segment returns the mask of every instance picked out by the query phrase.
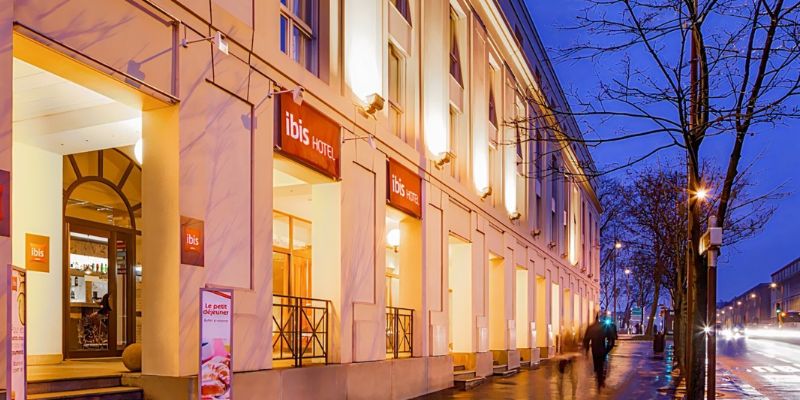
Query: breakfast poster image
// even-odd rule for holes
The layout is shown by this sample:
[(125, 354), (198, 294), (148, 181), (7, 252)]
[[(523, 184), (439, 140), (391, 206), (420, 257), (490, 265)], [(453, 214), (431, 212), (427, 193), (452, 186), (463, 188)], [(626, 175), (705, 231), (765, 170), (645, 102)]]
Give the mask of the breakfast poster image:
[(231, 344), (233, 312), (232, 291), (219, 289), (200, 289), (200, 346), (199, 397), (203, 400), (227, 400), (232, 398), (232, 348)]

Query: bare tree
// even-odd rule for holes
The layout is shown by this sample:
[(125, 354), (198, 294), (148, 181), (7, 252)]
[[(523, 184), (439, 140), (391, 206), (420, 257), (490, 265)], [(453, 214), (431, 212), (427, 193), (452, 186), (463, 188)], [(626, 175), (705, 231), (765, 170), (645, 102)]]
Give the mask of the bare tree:
[[(617, 220), (624, 221), (623, 232), (626, 247), (637, 254), (637, 263), (648, 263), (636, 266), (635, 272), (646, 276), (654, 291), (649, 309), (648, 325), (645, 334), (653, 335), (655, 316), (660, 303), (668, 294), (677, 315), (683, 315), (682, 307), (685, 303), (683, 289), (685, 277), (681, 273), (685, 260), (686, 220), (687, 216), (685, 184), (685, 172), (678, 167), (679, 163), (659, 163), (628, 171), (624, 185), (617, 189), (624, 208), (618, 212)], [(731, 207), (725, 224), (727, 231), (725, 243), (731, 250), (738, 243), (760, 232), (771, 218), (777, 208), (776, 201), (787, 195), (780, 187), (763, 194), (751, 193), (752, 183), (751, 167), (747, 167), (737, 178), (732, 190)], [(702, 169), (703, 175), (709, 177), (709, 186), (716, 187), (722, 184), (723, 174), (706, 162)], [(703, 204), (701, 224), (705, 225), (717, 206), (716, 200)], [(681, 324), (676, 330), (676, 338), (680, 338), (684, 328)]]
[[(575, 110), (555, 107), (538, 88), (532, 88), (528, 101), (537, 105), (541, 112), (533, 116), (535, 124), (510, 121), (520, 128), (546, 126), (550, 133), (543, 138), (560, 144), (560, 150), (579, 142), (589, 146), (616, 141), (648, 137), (660, 138), (660, 144), (644, 149), (643, 153), (598, 172), (589, 164), (583, 166), (588, 173), (558, 170), (559, 174), (574, 174), (589, 178), (625, 168), (668, 149), (679, 149), (685, 156), (687, 201), (688, 205), (686, 263), (682, 276), (687, 276), (689, 326), (692, 334), (688, 336), (688, 371), (683, 370), (690, 397), (700, 398), (704, 391), (704, 370), (705, 350), (702, 344), (702, 328), (708, 322), (705, 296), (707, 285), (705, 261), (698, 253), (703, 213), (701, 202), (692, 195), (709, 183), (702, 173), (701, 150), (708, 137), (719, 136), (730, 141), (731, 148), (720, 186), (715, 191), (716, 201), (713, 212), (723, 224), (730, 222), (731, 203), (746, 139), (788, 119), (800, 116), (795, 100), (800, 91), (800, 67), (800, 2), (780, 0), (586, 0), (587, 6), (572, 29), (584, 35), (574, 46), (564, 51), (564, 58), (591, 60), (598, 62), (618, 61), (623, 67), (618, 76), (602, 83), (596, 96), (580, 99)], [(597, 139), (586, 139), (564, 128), (575, 117), (591, 119), (595, 126), (611, 127), (615, 121), (624, 121), (615, 135), (604, 133)], [(530, 133), (524, 140), (535, 140), (536, 136)]]

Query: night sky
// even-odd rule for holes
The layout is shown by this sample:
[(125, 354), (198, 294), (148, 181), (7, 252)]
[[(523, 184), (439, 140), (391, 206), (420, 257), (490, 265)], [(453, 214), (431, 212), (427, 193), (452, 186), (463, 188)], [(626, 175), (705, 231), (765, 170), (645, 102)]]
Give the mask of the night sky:
[[(752, 175), (756, 185), (754, 192), (758, 194), (765, 193), (783, 184), (790, 195), (777, 203), (778, 210), (762, 233), (732, 248), (723, 248), (723, 256), (720, 260), (718, 295), (720, 299), (728, 299), (762, 282), (770, 282), (770, 274), (800, 256), (800, 227), (800, 174), (797, 161), (800, 150), (800, 136), (796, 133), (800, 126), (800, 121), (787, 121), (784, 125), (773, 128), (762, 128), (758, 135), (747, 139), (741, 166), (756, 162)], [(586, 4), (583, 0), (526, 0), (540, 36), (549, 53), (562, 85), (567, 93), (593, 93), (599, 82), (615, 73), (617, 60), (608, 57), (601, 63), (565, 61), (557, 59), (556, 49), (568, 48), (575, 40), (577, 32), (562, 29), (575, 22), (575, 17)], [(623, 163), (633, 154), (642, 155), (664, 141), (657, 138), (651, 138), (605, 144), (591, 150), (596, 163), (600, 169), (615, 163)], [(701, 156), (722, 168), (726, 166), (732, 141), (730, 136), (721, 136), (705, 141)], [(612, 137), (617, 125), (594, 127), (597, 133), (591, 133), (592, 137)], [(662, 153), (661, 160), (679, 160), (681, 153), (677, 150), (672, 153)], [(623, 177), (623, 171), (613, 176)], [(588, 121), (580, 121), (582, 128)]]

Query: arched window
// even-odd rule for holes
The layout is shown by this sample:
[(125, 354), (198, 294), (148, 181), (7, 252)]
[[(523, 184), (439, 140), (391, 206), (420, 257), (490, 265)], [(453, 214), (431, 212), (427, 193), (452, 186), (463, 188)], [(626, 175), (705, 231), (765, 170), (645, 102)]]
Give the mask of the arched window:
[(119, 149), (110, 149), (64, 156), (63, 177), (64, 201), (64, 216), (135, 230), (139, 229), (141, 222), (141, 167)]

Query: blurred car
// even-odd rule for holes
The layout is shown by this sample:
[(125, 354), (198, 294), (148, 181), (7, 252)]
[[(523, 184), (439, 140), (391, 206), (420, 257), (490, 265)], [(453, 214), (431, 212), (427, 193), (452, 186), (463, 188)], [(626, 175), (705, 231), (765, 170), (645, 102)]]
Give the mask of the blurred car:
[(735, 324), (732, 328), (728, 329), (723, 329), (721, 332), (721, 336), (726, 340), (731, 340), (735, 341), (744, 340), (747, 336), (747, 329), (741, 324)]

